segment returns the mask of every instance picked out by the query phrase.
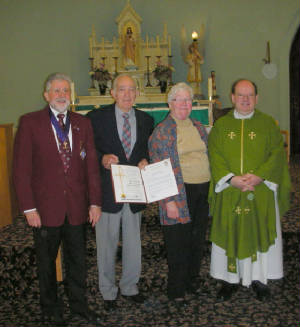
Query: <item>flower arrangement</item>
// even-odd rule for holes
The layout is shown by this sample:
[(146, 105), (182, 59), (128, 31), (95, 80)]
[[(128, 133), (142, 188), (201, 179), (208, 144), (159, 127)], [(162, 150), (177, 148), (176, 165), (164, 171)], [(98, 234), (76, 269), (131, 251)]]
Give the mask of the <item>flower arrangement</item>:
[(162, 81), (166, 81), (170, 78), (171, 78), (172, 71), (174, 71), (174, 69), (173, 67), (169, 65), (164, 65), (159, 61), (158, 60), (157, 65), (153, 71), (154, 76), (157, 80)]
[(111, 75), (107, 69), (106, 70), (104, 64), (100, 64), (100, 68), (98, 68), (93, 72), (94, 78), (99, 84), (103, 85), (107, 85), (107, 82), (112, 79)]

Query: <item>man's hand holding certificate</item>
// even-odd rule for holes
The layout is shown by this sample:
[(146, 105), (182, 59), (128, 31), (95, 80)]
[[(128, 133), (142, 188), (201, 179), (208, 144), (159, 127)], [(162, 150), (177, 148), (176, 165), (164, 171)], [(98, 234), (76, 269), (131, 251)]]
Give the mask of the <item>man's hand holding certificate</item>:
[(114, 188), (116, 202), (148, 203), (157, 201), (178, 194), (178, 190), (170, 159), (165, 159), (165, 160), (145, 166), (145, 168), (141, 170), (137, 167), (124, 165), (111, 165), (111, 170)]

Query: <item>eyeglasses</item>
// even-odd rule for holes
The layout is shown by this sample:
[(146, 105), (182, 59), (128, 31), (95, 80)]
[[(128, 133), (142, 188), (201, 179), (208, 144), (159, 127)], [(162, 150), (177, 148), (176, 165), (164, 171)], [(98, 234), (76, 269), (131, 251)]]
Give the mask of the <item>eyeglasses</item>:
[(176, 98), (171, 101), (173, 101), (179, 103), (183, 103), (188, 104), (192, 103), (192, 99), (186, 99)]
[(124, 87), (120, 86), (122, 87), (117, 88), (117, 92), (124, 93), (127, 91), (132, 92), (136, 92), (137, 90), (137, 88), (135, 87)]
[(246, 98), (250, 98), (251, 99), (255, 97), (257, 95), (253, 94), (237, 94), (236, 96), (240, 99)]

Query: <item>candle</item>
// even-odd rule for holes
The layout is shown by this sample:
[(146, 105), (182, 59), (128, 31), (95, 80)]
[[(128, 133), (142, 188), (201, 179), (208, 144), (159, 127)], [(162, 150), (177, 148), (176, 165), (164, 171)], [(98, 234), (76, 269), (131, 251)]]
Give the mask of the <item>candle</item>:
[(147, 33), (146, 38), (146, 49), (150, 48), (149, 47), (149, 38)]
[(213, 89), (212, 84), (212, 77), (209, 77), (208, 80), (208, 99), (211, 100), (212, 100), (212, 93)]
[(71, 103), (74, 104), (75, 102), (75, 89), (74, 82), (71, 82), (70, 89), (71, 87)]
[(193, 31), (192, 34), (192, 39), (196, 41), (198, 38), (198, 33), (195, 31)]
[(215, 75), (215, 71), (211, 71), (212, 85), (212, 93), (213, 97), (216, 97), (216, 82)]
[(102, 57), (105, 57), (105, 47), (104, 44), (105, 46), (104, 37), (102, 37), (102, 38)]
[(171, 56), (171, 37), (169, 34), (168, 41), (168, 55)]

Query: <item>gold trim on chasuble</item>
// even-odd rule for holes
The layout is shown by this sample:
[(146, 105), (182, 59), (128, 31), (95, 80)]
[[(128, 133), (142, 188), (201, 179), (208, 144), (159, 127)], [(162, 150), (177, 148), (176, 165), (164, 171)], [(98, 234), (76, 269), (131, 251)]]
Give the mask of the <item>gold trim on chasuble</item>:
[[(241, 119), (241, 128), (240, 149), (240, 167), (241, 175), (243, 175), (244, 171), (244, 123), (245, 119)], [(236, 260), (236, 258), (232, 258), (228, 257), (227, 268), (229, 272), (233, 273), (237, 273)], [(244, 209), (239, 206), (237, 206), (234, 211), (238, 216), (242, 214), (243, 210), (245, 215), (248, 215), (251, 210), (249, 207), (244, 208)], [(252, 130), (248, 135), (252, 141), (256, 137), (256, 133)], [(229, 137), (232, 141), (236, 134), (232, 131), (226, 135)], [(252, 262), (256, 261), (258, 256), (254, 253), (251, 257)], [(247, 199), (251, 201), (254, 197), (254, 193), (250, 193), (247, 198)]]
[(241, 143), (240, 141), (241, 145), (241, 163), (240, 165), (241, 175), (243, 175), (243, 171), (244, 167), (243, 168), (244, 162), (244, 157), (243, 159), (244, 155), (244, 119), (242, 119), (241, 122)]

